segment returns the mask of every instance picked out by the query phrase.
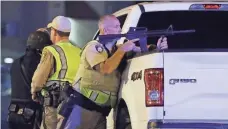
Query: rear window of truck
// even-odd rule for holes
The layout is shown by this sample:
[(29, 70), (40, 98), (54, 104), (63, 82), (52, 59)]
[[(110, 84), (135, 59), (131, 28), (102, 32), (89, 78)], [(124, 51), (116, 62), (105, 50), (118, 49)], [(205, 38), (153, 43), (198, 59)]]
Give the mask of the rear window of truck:
[[(138, 23), (137, 27), (147, 27), (148, 29), (149, 30), (166, 29), (171, 25), (172, 25), (174, 30), (196, 29), (196, 32), (192, 34), (181, 34), (172, 36), (168, 36), (168, 39), (169, 49), (227, 49), (228, 47), (228, 11), (163, 11), (161, 12), (147, 12), (142, 14)], [(156, 44), (158, 38), (154, 38), (148, 37), (148, 39), (147, 43), (150, 44)]]

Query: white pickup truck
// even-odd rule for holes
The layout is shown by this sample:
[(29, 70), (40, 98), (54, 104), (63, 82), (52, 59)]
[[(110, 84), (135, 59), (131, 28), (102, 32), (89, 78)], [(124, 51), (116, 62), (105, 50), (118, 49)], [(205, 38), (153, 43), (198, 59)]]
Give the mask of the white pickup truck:
[[(131, 6), (114, 13), (121, 22), (122, 29), (122, 33), (127, 33), (130, 27), (146, 27), (150, 30), (165, 29), (172, 24), (175, 30), (192, 29), (197, 31), (192, 34), (187, 34), (168, 36), (169, 49), (161, 52), (153, 52), (140, 53), (133, 57), (128, 58), (127, 65), (122, 75), (122, 81), (119, 93), (119, 98), (117, 107), (109, 114), (107, 125), (108, 129), (143, 129), (166, 128), (223, 129), (228, 129), (228, 2), (168, 2), (152, 2), (150, 3), (143, 3)], [(148, 44), (156, 44), (157, 38), (152, 38), (148, 37)], [(123, 38), (118, 43), (123, 43)], [(94, 38), (95, 40), (99, 31)]]

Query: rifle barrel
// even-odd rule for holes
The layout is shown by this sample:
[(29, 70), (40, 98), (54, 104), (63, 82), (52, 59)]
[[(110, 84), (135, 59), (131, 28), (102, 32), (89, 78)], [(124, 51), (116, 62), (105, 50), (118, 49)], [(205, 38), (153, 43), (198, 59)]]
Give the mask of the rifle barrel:
[(193, 30), (182, 30), (174, 31), (174, 33), (194, 33), (196, 31), (192, 29)]
[(143, 32), (133, 32), (122, 34), (114, 34), (104, 35), (100, 35), (98, 36), (102, 39), (103, 38), (107, 39), (112, 38), (110, 39), (117, 38), (132, 36), (134, 37), (141, 36), (147, 36), (145, 35), (152, 36), (160, 36), (164, 35), (165, 36), (177, 34), (189, 33), (193, 33), (196, 31), (193, 29), (189, 30), (166, 30), (168, 31), (160, 30), (151, 31)]
[(178, 34), (189, 33), (193, 33), (196, 31), (194, 30), (177, 30), (175, 31), (170, 31), (156, 32), (150, 31), (152, 32), (149, 31), (144, 33), (144, 35), (156, 35), (154, 36), (161, 35), (171, 35)]

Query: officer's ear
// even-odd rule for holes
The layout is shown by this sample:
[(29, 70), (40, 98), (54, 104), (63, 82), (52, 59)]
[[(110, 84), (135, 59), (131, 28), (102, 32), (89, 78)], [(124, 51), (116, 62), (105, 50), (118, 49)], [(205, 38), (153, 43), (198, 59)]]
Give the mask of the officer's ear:
[(57, 30), (51, 27), (50, 30), (50, 36), (52, 33), (53, 36), (57, 36)]
[(103, 34), (108, 34), (108, 29), (107, 28), (103, 28), (102, 32), (103, 30)]
[(58, 35), (57, 30), (53, 29), (53, 35), (56, 36)]

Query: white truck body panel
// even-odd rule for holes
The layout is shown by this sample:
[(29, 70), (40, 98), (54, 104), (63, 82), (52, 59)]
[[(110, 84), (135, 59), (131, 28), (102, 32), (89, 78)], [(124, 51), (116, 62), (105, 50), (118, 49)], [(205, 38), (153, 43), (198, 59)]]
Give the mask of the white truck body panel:
[[(166, 113), (165, 114), (164, 119), (182, 119), (205, 120), (228, 120), (228, 112), (226, 111), (228, 108), (228, 87), (226, 82), (228, 73), (228, 60), (225, 59), (228, 57), (228, 52), (195, 52), (173, 53), (168, 53), (170, 52), (164, 54), (164, 59), (165, 61), (164, 66), (165, 82), (164, 80), (165, 97), (164, 101), (165, 101), (164, 109)], [(186, 82), (190, 80), (175, 82), (169, 79), (196, 79), (196, 82)]]

